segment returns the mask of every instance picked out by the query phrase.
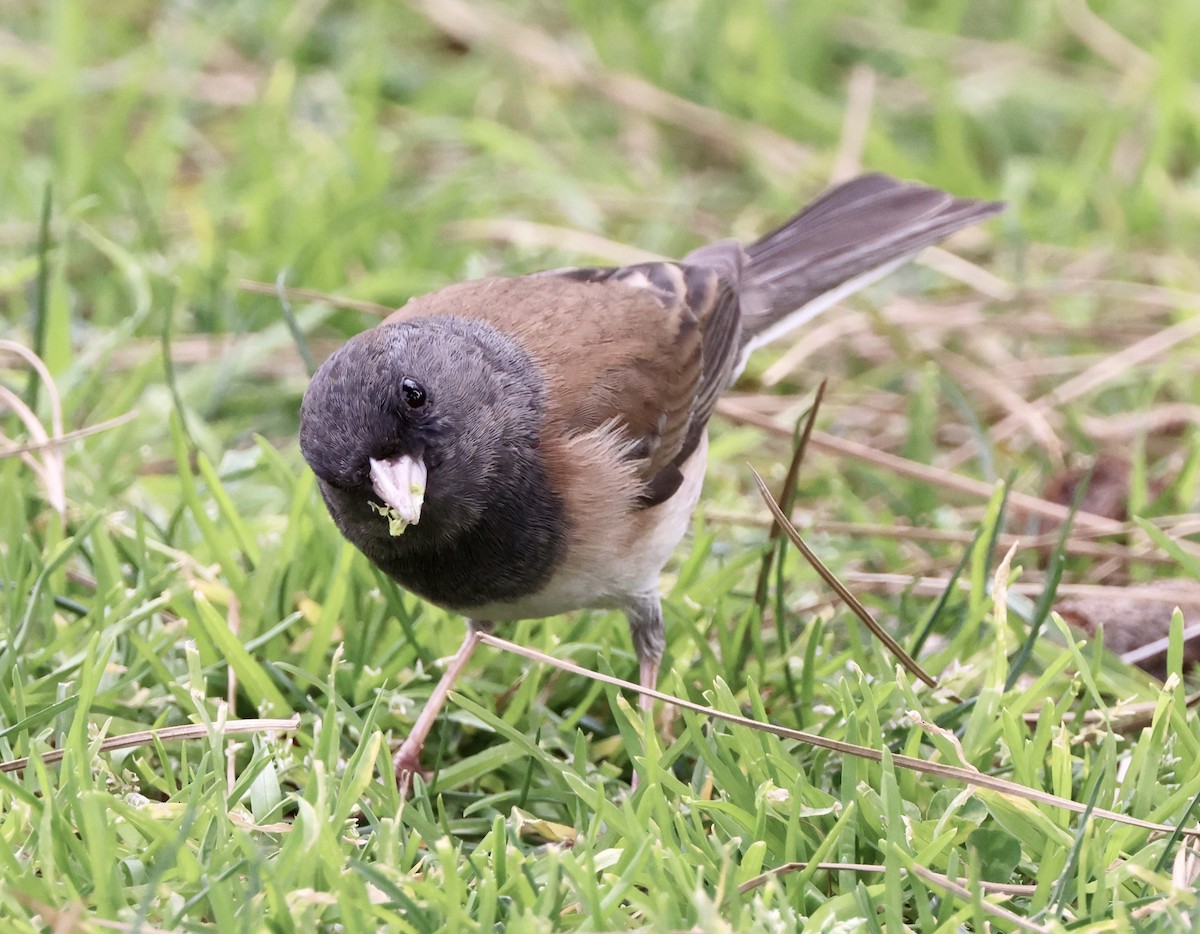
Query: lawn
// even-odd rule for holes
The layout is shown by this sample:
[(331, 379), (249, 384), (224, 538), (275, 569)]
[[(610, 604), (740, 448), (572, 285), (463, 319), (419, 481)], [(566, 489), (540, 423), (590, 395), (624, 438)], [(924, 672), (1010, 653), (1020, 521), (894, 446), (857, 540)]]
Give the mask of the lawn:
[[(11, 0), (0, 21), (0, 732), (0, 917), (5, 931), (502, 931), (1184, 930), (1200, 923), (1200, 741), (1188, 624), (1200, 623), (1200, 357), (1200, 5), (1190, 0), (787, 3), (783, 0), (287, 1)], [(1000, 219), (964, 232), (756, 358), (715, 419), (703, 505), (664, 582), (668, 644), (661, 689), (692, 706), (650, 722), (618, 681), (638, 677), (624, 618), (602, 611), (509, 625), (497, 632), (534, 655), (493, 644), (478, 652), (426, 751), (434, 774), (403, 801), (390, 780), (390, 757), (462, 636), (462, 621), (401, 591), (340, 538), (295, 443), (299, 401), (315, 361), (410, 297), (465, 278), (683, 253), (711, 239), (762, 234), (830, 183), (870, 169), (1009, 204)], [(787, 506), (801, 547), (779, 548), (754, 470)], [(836, 592), (841, 587), (916, 661), (904, 665)]]

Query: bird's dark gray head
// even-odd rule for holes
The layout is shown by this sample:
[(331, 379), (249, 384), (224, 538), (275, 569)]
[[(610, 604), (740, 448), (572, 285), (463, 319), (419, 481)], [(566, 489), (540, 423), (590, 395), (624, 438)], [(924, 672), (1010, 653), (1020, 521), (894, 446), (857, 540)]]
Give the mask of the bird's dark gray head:
[[(541, 419), (542, 383), (529, 358), (489, 324), (455, 317), (437, 317), (381, 325), (354, 337), (325, 361), (307, 388), (301, 408), (300, 442), (302, 453), (317, 476), (330, 511), (345, 535), (370, 556), (386, 545), (404, 549), (444, 541), (474, 526), (498, 496), (494, 488), (521, 453), (536, 448)], [(400, 532), (380, 513), (393, 504), (413, 526)], [(414, 502), (401, 502), (411, 491)]]

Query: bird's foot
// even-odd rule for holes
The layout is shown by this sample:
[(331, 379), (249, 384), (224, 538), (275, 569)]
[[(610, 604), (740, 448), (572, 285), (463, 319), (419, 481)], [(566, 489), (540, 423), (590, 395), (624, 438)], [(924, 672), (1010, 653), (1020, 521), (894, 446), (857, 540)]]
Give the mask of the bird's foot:
[(412, 742), (411, 737), (403, 742), (395, 754), (393, 762), (398, 791), (403, 798), (407, 798), (412, 794), (413, 779), (419, 773), (425, 782), (430, 780), (432, 773), (421, 768), (420, 759), (422, 744)]

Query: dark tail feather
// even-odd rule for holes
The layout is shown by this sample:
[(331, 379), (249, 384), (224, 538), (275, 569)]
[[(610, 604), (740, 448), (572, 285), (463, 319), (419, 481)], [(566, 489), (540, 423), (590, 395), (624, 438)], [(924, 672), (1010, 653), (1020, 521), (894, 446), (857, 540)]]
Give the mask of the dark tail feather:
[(743, 357), (756, 348), (798, 327), (831, 305), (903, 264), (921, 250), (957, 230), (1002, 211), (1003, 203), (961, 199), (934, 188), (873, 174), (858, 177), (826, 192), (781, 227), (745, 248), (747, 260), (741, 274)]

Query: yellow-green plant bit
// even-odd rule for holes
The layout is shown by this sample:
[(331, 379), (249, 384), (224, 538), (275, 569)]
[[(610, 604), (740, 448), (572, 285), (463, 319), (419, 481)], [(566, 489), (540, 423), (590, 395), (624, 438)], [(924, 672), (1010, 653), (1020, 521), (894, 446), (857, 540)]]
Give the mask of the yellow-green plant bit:
[(373, 501), (368, 501), (371, 509), (387, 519), (389, 524), (389, 534), (393, 537), (401, 536), (410, 524), (407, 520), (403, 518), (395, 508), (389, 505), (382, 505), (378, 504)]

